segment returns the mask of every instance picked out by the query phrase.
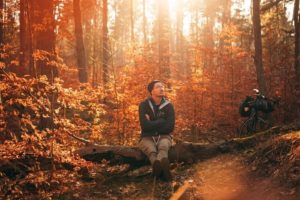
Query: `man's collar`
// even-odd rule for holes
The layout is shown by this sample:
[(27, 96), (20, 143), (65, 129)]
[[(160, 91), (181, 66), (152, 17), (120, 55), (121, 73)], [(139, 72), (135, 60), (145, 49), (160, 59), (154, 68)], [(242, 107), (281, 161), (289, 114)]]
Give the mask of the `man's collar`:
[[(158, 104), (159, 108), (160, 109), (161, 109), (166, 106), (166, 105), (170, 103), (165, 97), (162, 97), (162, 99), (159, 105)], [(150, 96), (148, 99), (149, 104), (152, 110), (153, 110), (153, 106), (156, 105), (152, 97)]]
[[(153, 96), (149, 96), (149, 98), (148, 98), (154, 106), (155, 104), (156, 106), (156, 104), (153, 98), (151, 97)], [(158, 106), (165, 102), (166, 98), (165, 100), (165, 97), (162, 97), (160, 104), (158, 104)]]

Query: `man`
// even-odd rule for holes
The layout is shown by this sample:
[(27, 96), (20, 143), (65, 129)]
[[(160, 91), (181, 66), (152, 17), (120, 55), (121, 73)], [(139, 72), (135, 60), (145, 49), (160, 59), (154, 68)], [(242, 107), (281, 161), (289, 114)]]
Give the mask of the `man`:
[(165, 92), (163, 83), (157, 80), (154, 80), (148, 84), (148, 90), (151, 96), (139, 104), (139, 117), (141, 129), (141, 139), (139, 144), (139, 148), (145, 153), (151, 162), (153, 175), (160, 178), (161, 174), (166, 181), (170, 181), (172, 179), (169, 167), (168, 152), (171, 146), (172, 142), (171, 133), (173, 132), (175, 123), (175, 115), (174, 108), (170, 101), (165, 98)]

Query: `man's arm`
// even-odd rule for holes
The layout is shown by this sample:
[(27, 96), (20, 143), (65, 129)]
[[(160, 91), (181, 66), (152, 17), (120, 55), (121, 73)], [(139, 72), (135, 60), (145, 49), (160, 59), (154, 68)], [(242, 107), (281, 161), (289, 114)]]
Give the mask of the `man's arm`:
[(146, 108), (144, 103), (141, 103), (139, 106), (139, 119), (142, 130), (147, 132), (148, 131), (158, 130), (156, 129), (160, 128), (165, 125), (166, 121), (166, 120), (161, 118), (156, 120), (151, 121), (146, 118)]
[(173, 132), (175, 124), (175, 113), (174, 108), (172, 104), (169, 104), (169, 108), (167, 110), (166, 121), (165, 125), (161, 128), (160, 127), (159, 132), (164, 133), (169, 133)]

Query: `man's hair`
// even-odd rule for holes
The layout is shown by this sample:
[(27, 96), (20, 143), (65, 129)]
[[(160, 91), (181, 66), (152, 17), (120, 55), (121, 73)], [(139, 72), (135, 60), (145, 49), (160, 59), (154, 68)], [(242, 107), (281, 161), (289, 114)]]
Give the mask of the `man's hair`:
[(162, 82), (158, 80), (154, 80), (150, 82), (147, 87), (148, 91), (151, 93), (154, 87), (155, 83)]

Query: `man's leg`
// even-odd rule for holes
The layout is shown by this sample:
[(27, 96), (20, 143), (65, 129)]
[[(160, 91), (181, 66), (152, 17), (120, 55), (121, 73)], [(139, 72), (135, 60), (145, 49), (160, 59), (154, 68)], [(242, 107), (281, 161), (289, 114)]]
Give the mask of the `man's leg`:
[(152, 137), (143, 137), (139, 143), (139, 145), (138, 145), (141, 150), (149, 159), (151, 164), (153, 165), (154, 162), (157, 158), (157, 149), (156, 145), (153, 140)]
[(164, 179), (167, 181), (171, 181), (172, 178), (171, 175), (169, 167), (168, 152), (172, 144), (172, 140), (170, 136), (168, 135), (162, 135), (158, 143), (158, 152), (157, 159), (160, 160), (161, 165)]
[(161, 173), (162, 170), (160, 161), (158, 160), (157, 159), (157, 148), (155, 142), (154, 142), (152, 137), (143, 137), (140, 142), (139, 145), (139, 147), (143, 152), (149, 159), (152, 166), (152, 171), (154, 176), (159, 177)]
[(158, 143), (157, 149), (158, 149), (157, 159), (160, 160), (162, 160), (164, 158), (168, 158), (168, 152), (172, 144), (172, 141), (171, 136), (167, 135), (161, 135), (159, 140)]

